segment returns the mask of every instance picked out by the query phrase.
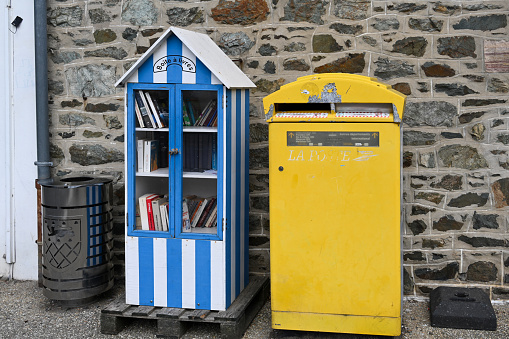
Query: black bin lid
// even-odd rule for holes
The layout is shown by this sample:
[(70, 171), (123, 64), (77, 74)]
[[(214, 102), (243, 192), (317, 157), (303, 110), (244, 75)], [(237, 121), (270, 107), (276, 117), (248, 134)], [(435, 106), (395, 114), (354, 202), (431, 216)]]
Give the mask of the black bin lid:
[(52, 180), (52, 182), (42, 183), (41, 182), (41, 186), (51, 188), (71, 188), (86, 187), (98, 185), (102, 185), (107, 184), (112, 182), (112, 179), (99, 177), (83, 176), (77, 176), (75, 177), (70, 177), (64, 178), (57, 180)]

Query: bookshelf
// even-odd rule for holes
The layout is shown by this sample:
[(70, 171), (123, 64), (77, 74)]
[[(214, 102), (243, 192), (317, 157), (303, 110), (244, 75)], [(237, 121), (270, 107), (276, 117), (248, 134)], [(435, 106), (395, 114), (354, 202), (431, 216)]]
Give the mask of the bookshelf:
[[(218, 137), (219, 125), (222, 121), (222, 111), (218, 104), (222, 102), (223, 88), (219, 85), (167, 85), (129, 84), (127, 97), (132, 98), (127, 106), (131, 108), (130, 120), (127, 126), (134, 126), (134, 137), (136, 170), (133, 174), (135, 183), (131, 205), (136, 206), (134, 220), (129, 220), (128, 235), (144, 235), (148, 232), (159, 232), (156, 236), (218, 240), (222, 240), (222, 218), (218, 220), (217, 205), (222, 203), (222, 199), (218, 199)], [(168, 184), (160, 185), (161, 180), (167, 180)]]
[[(249, 282), (248, 266), (249, 204), (249, 89), (256, 87), (207, 35), (170, 27), (115, 84), (125, 90), (126, 179), (125, 200), (126, 211), (125, 256), (126, 278), (126, 304), (210, 310), (226, 310)], [(149, 219), (149, 205), (152, 213)]]

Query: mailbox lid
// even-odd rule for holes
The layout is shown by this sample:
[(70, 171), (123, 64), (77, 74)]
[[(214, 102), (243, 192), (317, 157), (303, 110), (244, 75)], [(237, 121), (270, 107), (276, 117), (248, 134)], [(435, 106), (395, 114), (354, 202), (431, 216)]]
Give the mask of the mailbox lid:
[(266, 118), (269, 122), (305, 121), (309, 122), (389, 122), (400, 123), (403, 116), (406, 96), (392, 89), (389, 85), (379, 82), (373, 78), (358, 75), (330, 73), (301, 77), (296, 81), (283, 86), (277, 91), (269, 95), (263, 99)]

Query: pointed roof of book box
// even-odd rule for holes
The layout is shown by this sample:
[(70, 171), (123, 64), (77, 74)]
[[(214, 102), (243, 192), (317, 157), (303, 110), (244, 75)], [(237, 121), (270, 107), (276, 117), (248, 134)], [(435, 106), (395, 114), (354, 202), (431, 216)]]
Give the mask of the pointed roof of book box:
[[(175, 35), (182, 43), (222, 84), (228, 88), (255, 88), (256, 86), (220, 48), (216, 44), (208, 35), (187, 30), (175, 27), (170, 27), (136, 62), (116, 83), (115, 87), (123, 87), (145, 62), (173, 35)], [(156, 66), (155, 62), (163, 60), (162, 65), (163, 67), (172, 63), (164, 51), (166, 57), (160, 58), (153, 58), (154, 62), (154, 71)], [(185, 60), (180, 62), (182, 67), (186, 62)]]

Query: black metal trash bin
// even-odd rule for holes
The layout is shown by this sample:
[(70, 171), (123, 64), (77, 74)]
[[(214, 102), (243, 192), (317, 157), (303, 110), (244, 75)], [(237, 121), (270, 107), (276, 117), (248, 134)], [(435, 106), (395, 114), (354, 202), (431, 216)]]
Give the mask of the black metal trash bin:
[(48, 298), (70, 304), (81, 304), (89, 302), (96, 296), (108, 290), (113, 286), (114, 280), (112, 257), (113, 240), (112, 229), (113, 223), (112, 218), (113, 188), (111, 179), (84, 177), (72, 177), (53, 182), (49, 184), (41, 184), (42, 188), (43, 247), (42, 264), (42, 283), (44, 288), (43, 293)]

